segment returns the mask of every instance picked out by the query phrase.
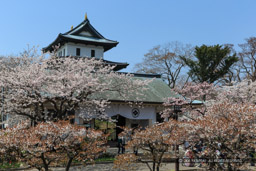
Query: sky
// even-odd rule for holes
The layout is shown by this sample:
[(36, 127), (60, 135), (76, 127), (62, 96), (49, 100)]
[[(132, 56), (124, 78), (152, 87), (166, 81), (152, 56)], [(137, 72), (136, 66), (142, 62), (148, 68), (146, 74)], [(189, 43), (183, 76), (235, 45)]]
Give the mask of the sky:
[(29, 46), (38, 46), (39, 50), (48, 45), (56, 38), (59, 33), (63, 33), (70, 30), (71, 26), (76, 26), (82, 22), (86, 12), (91, 24), (105, 37), (109, 39), (119, 41), (118, 46), (104, 53), (104, 59), (120, 62), (126, 62), (130, 64), (124, 71), (130, 72), (134, 71), (134, 64), (141, 62), (145, 54), (152, 48), (157, 45), (163, 45), (169, 42), (176, 41), (187, 43), (197, 46), (204, 44), (208, 45), (232, 43), (239, 52), (239, 49), (237, 45), (245, 42), (245, 39), (256, 35), (256, 0), (125, 0), (40, 0), (0, 0), (0, 56), (17, 55)]

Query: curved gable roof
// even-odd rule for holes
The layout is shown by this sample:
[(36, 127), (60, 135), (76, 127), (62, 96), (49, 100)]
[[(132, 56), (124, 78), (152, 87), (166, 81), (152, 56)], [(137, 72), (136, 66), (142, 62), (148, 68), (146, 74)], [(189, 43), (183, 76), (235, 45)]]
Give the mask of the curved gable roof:
[(87, 19), (85, 19), (85, 20), (73, 29), (65, 33), (60, 33), (54, 41), (46, 47), (42, 49), (44, 53), (50, 51), (51, 53), (54, 49), (54, 46), (61, 45), (68, 42), (79, 43), (83, 44), (99, 46), (103, 46), (104, 50), (105, 51), (106, 51), (116, 46), (119, 42), (107, 39), (102, 35), (91, 25), (89, 20)]

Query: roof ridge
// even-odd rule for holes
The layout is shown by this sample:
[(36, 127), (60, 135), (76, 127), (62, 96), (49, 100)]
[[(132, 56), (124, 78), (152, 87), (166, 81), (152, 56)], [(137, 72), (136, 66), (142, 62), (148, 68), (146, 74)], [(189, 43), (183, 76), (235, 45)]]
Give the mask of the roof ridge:
[(59, 34), (65, 35), (70, 34), (68, 33), (72, 32), (82, 25), (85, 24), (86, 21), (90, 21), (87, 19), (85, 20), (84, 20), (78, 25), (74, 28), (62, 34), (62, 33)]

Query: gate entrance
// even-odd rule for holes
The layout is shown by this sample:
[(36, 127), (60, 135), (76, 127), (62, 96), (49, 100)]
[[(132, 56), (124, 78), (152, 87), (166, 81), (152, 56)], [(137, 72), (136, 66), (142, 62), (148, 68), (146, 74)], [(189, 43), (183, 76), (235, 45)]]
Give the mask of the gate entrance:
[(116, 141), (118, 138), (118, 134), (120, 134), (123, 130), (124, 129), (119, 128), (125, 126), (126, 124), (126, 118), (120, 115), (115, 116), (117, 117), (116, 120), (117, 120), (116, 125)]

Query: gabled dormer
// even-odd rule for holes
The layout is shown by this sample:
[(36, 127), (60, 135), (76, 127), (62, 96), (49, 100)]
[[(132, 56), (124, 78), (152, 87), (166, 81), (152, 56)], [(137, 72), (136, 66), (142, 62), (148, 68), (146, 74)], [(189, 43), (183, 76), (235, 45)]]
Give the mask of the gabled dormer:
[(103, 59), (104, 53), (105, 52), (116, 46), (119, 42), (107, 39), (100, 34), (90, 23), (86, 14), (85, 19), (82, 23), (75, 27), (76, 28), (71, 27), (71, 30), (63, 34), (61, 32), (58, 36), (51, 44), (44, 48), (43, 49), (44, 53), (48, 52), (52, 52), (54, 49), (54, 47), (60, 45), (59, 49), (57, 51), (57, 55), (60, 56), (79, 56), (100, 58)]

